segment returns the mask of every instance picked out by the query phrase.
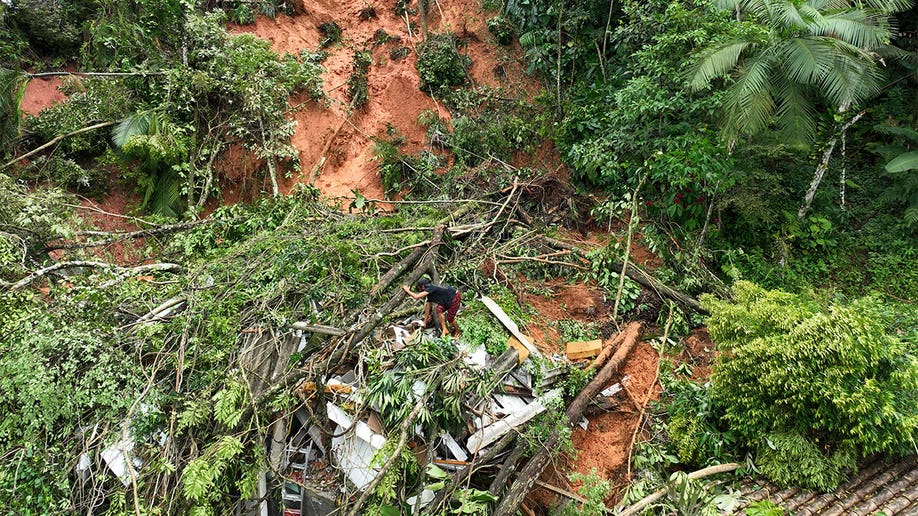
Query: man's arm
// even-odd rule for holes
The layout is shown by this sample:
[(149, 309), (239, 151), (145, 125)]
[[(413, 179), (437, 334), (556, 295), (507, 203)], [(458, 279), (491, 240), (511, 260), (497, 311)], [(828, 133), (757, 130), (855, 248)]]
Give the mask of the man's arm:
[(403, 290), (410, 296), (416, 300), (422, 299), (428, 296), (429, 292), (425, 291), (419, 292), (421, 293), (416, 293), (412, 292), (410, 288), (406, 285), (402, 285)]

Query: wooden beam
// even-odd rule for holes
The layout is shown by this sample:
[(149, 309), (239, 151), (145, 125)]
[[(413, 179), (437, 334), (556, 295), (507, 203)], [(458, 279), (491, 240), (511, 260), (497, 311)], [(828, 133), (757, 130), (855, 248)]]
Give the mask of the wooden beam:
[(538, 350), (530, 341), (519, 329), (517, 325), (504, 311), (499, 305), (490, 298), (482, 295), (480, 299), (484, 304), (492, 313), (510, 332), (520, 343), (528, 349), (531, 354), (537, 357), (541, 356)]

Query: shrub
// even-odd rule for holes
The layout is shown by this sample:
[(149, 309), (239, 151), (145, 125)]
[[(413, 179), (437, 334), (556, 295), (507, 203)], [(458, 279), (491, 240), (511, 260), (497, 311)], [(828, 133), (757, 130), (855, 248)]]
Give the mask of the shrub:
[(397, 61), (403, 59), (408, 56), (411, 52), (411, 48), (406, 46), (399, 46), (401, 47), (396, 47), (390, 50), (389, 56), (393, 61)]
[(369, 97), (368, 84), (368, 73), (369, 67), (372, 63), (372, 57), (369, 51), (357, 51), (354, 55), (352, 66), (352, 72), (347, 82), (348, 86), (347, 93), (355, 109), (359, 109), (366, 105)]
[(46, 181), (55, 185), (74, 189), (78, 192), (86, 194), (98, 194), (107, 190), (107, 179), (103, 169), (99, 168), (86, 169), (73, 160), (54, 155), (48, 157), (42, 156), (34, 160), (23, 171), (18, 178), (39, 182)]
[(341, 27), (335, 21), (323, 22), (318, 27), (319, 30), (324, 37), (320, 44), (321, 48), (325, 48), (341, 41), (342, 31)]
[(724, 432), (718, 426), (718, 420), (721, 414), (720, 408), (713, 403), (711, 390), (693, 381), (684, 379), (665, 384), (666, 407), (669, 418), (667, 425), (671, 447), (682, 463), (703, 466), (711, 462), (724, 462), (734, 459), (730, 455), (735, 439), (731, 431)]
[(255, 14), (250, 5), (248, 4), (240, 4), (240, 5), (232, 9), (228, 13), (228, 17), (231, 22), (243, 25), (253, 24), (255, 21)]
[[(129, 114), (133, 107), (134, 97), (122, 81), (102, 79), (98, 80), (89, 80), (73, 82), (65, 92), (70, 95), (67, 101), (42, 110), (38, 117), (28, 116), (26, 123), (41, 142), (46, 142), (60, 135), (75, 131), (99, 121), (117, 120)], [(57, 152), (63, 155), (70, 156), (77, 154), (85, 157), (99, 154), (108, 147), (108, 132), (104, 130), (97, 130), (65, 138), (57, 145)]]
[[(702, 300), (711, 314), (707, 326), (720, 351), (712, 375), (714, 401), (724, 407), (723, 421), (752, 447), (760, 449), (760, 456), (770, 467), (763, 470), (775, 480), (828, 489), (838, 484), (842, 469), (851, 464), (846, 455), (909, 452), (918, 426), (918, 361), (901, 335), (902, 328), (894, 328), (894, 313), (873, 297), (823, 307), (804, 297), (780, 291), (769, 291), (742, 280), (734, 285), (734, 302), (721, 301), (707, 295)], [(777, 455), (792, 448), (799, 457), (821, 454), (824, 463), (835, 466), (826, 477), (815, 474), (816, 469), (797, 468), (792, 475), (773, 464), (772, 452), (760, 447), (767, 437)], [(771, 436), (784, 435), (776, 442)], [(810, 445), (802, 447), (801, 438)]]
[(794, 485), (816, 490), (829, 491), (835, 488), (845, 477), (845, 473), (855, 467), (855, 455), (852, 449), (845, 447), (826, 453), (812, 441), (796, 433), (780, 433), (767, 436), (758, 446), (756, 462), (762, 472), (782, 487)]
[(516, 35), (516, 29), (511, 21), (501, 16), (495, 16), (487, 20), (487, 25), (489, 30), (495, 37), (497, 41), (500, 45), (509, 45)]
[(455, 35), (450, 33), (432, 35), (424, 42), (418, 45), (418, 59), (416, 65), (420, 78), (420, 88), (429, 93), (438, 95), (449, 87), (464, 85), (468, 79), (466, 71), (471, 64), (471, 58), (465, 55), (460, 54), (457, 47), (458, 41)]
[(436, 155), (423, 151), (417, 155), (404, 154), (399, 149), (398, 141), (377, 139), (374, 144), (375, 160), (379, 162), (379, 170), (382, 182), (386, 189), (387, 194), (395, 193), (405, 188), (419, 189), (423, 190), (425, 185), (437, 185), (434, 170), (440, 166), (440, 160)]

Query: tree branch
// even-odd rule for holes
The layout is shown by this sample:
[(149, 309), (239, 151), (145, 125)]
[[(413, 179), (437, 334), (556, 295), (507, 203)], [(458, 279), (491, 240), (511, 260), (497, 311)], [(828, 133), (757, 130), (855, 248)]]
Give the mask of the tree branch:
[(118, 121), (110, 121), (82, 128), (77, 130), (57, 137), (43, 145), (0, 166), (0, 170), (7, 168), (15, 163), (38, 153), (39, 152), (52, 146), (66, 138), (105, 127), (115, 125)]
[(68, 262), (60, 262), (48, 267), (36, 271), (13, 284), (8, 284), (10, 291), (18, 290), (27, 286), (46, 275), (60, 270), (83, 267), (93, 268), (114, 269), (119, 269), (129, 274), (156, 270), (160, 271), (179, 272), (186, 270), (183, 267), (176, 264), (166, 263), (160, 263), (144, 265), (132, 268), (125, 268), (115, 265), (103, 262), (87, 261), (70, 261)]

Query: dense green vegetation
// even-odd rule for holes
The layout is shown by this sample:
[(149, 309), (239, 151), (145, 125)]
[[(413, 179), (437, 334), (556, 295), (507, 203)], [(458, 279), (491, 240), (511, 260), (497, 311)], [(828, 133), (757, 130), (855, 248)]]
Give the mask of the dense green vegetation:
[[(32, 0), (0, 4), (0, 151), (2, 163), (86, 126), (100, 128), (63, 138), (52, 151), (0, 169), (0, 475), (0, 509), (21, 513), (231, 513), (252, 495), (268, 460), (265, 446), (270, 421), (300, 405), (283, 389), (257, 397), (237, 366), (243, 331), (286, 332), (291, 323), (322, 310), (323, 324), (349, 326), (367, 318), (373, 306), (367, 293), (391, 265), (427, 240), (436, 223), (455, 223), (439, 253), (449, 280), (469, 291), (488, 292), (522, 325), (530, 318), (510, 277), (565, 278), (596, 284), (619, 319), (643, 317), (672, 337), (652, 339), (661, 354), (661, 402), (651, 408), (651, 437), (633, 453), (634, 481), (624, 498), (632, 502), (668, 483), (672, 494), (647, 510), (691, 514), (726, 510), (736, 499), (686, 477), (680, 470), (737, 460), (782, 485), (832, 490), (869, 454), (914, 454), (918, 411), (918, 79), (918, 9), (910, 1), (707, 0), (515, 0), (482, 3), (483, 39), (524, 52), (528, 69), (545, 87), (535, 100), (473, 83), (465, 35), (433, 31), (421, 44), (391, 48), (392, 61), (416, 52), (420, 88), (450, 110), (449, 122), (428, 109), (416, 122), (428, 131), (425, 150), (406, 152), (404, 135), (393, 125), (371, 143), (386, 194), (415, 201), (383, 216), (357, 191), (350, 206), (330, 206), (311, 185), (277, 197), (279, 175), (300, 169), (290, 113), (308, 103), (326, 101), (321, 76), (325, 49), (280, 56), (254, 35), (229, 35), (225, 25), (297, 10), (287, 1)], [(435, 386), (419, 421), (460, 432), (462, 397), (486, 392), (493, 379), (463, 366), (457, 346), (445, 340), (393, 357), (367, 345), (356, 351), (368, 374), (369, 395), (390, 429), (407, 420), (417, 379)], [(79, 216), (77, 195), (105, 198), (113, 179), (136, 188), (138, 200), (124, 216), (148, 231), (133, 269), (95, 251), (105, 239), (132, 240), (134, 236), (95, 233)], [(651, 291), (615, 272), (639, 232), (640, 243), (663, 259), (653, 276), (688, 294), (701, 295), (707, 315), (657, 303)], [(254, 156), (261, 199), (247, 205), (221, 206), (201, 221), (207, 202), (219, 205), (221, 176), (215, 161), (234, 145)], [(371, 496), (368, 509), (397, 514), (409, 488), (447, 481), (439, 468), (424, 468), (405, 451)], [(145, 466), (125, 484), (101, 467), (89, 485), (73, 471), (83, 451), (117, 443), (130, 435)], [(63, 82), (68, 101), (23, 118), (19, 106), (28, 77), (66, 65), (105, 76), (72, 75)], [(704, 323), (717, 347), (709, 381), (693, 380), (676, 338)], [(499, 355), (507, 337), (479, 303), (469, 302), (459, 324), (467, 342)], [(556, 236), (558, 226), (585, 231), (602, 227), (615, 238), (589, 252), (547, 250), (533, 235)], [(346, 92), (350, 110), (370, 109), (368, 76), (376, 64), (368, 47), (348, 48), (352, 61)], [(571, 448), (560, 400), (520, 436), (531, 455), (553, 431)], [(468, 484), (440, 505), (443, 514), (486, 513), (495, 496)], [(570, 173), (507, 164), (548, 140)], [(575, 510), (600, 513), (610, 485), (593, 475), (576, 477), (590, 501)], [(598, 327), (561, 320), (557, 331), (565, 340), (599, 337)], [(589, 379), (591, 373), (571, 368), (561, 387), (569, 400)], [(325, 20), (320, 48), (343, 44), (342, 27)], [(322, 345), (314, 340), (289, 362), (288, 373)], [(478, 200), (457, 219), (450, 218), (459, 197)], [(169, 300), (182, 308), (168, 318), (154, 315)], [(418, 17), (416, 6), (399, 1), (398, 16)], [(399, 376), (373, 375), (392, 361), (400, 367)]]

